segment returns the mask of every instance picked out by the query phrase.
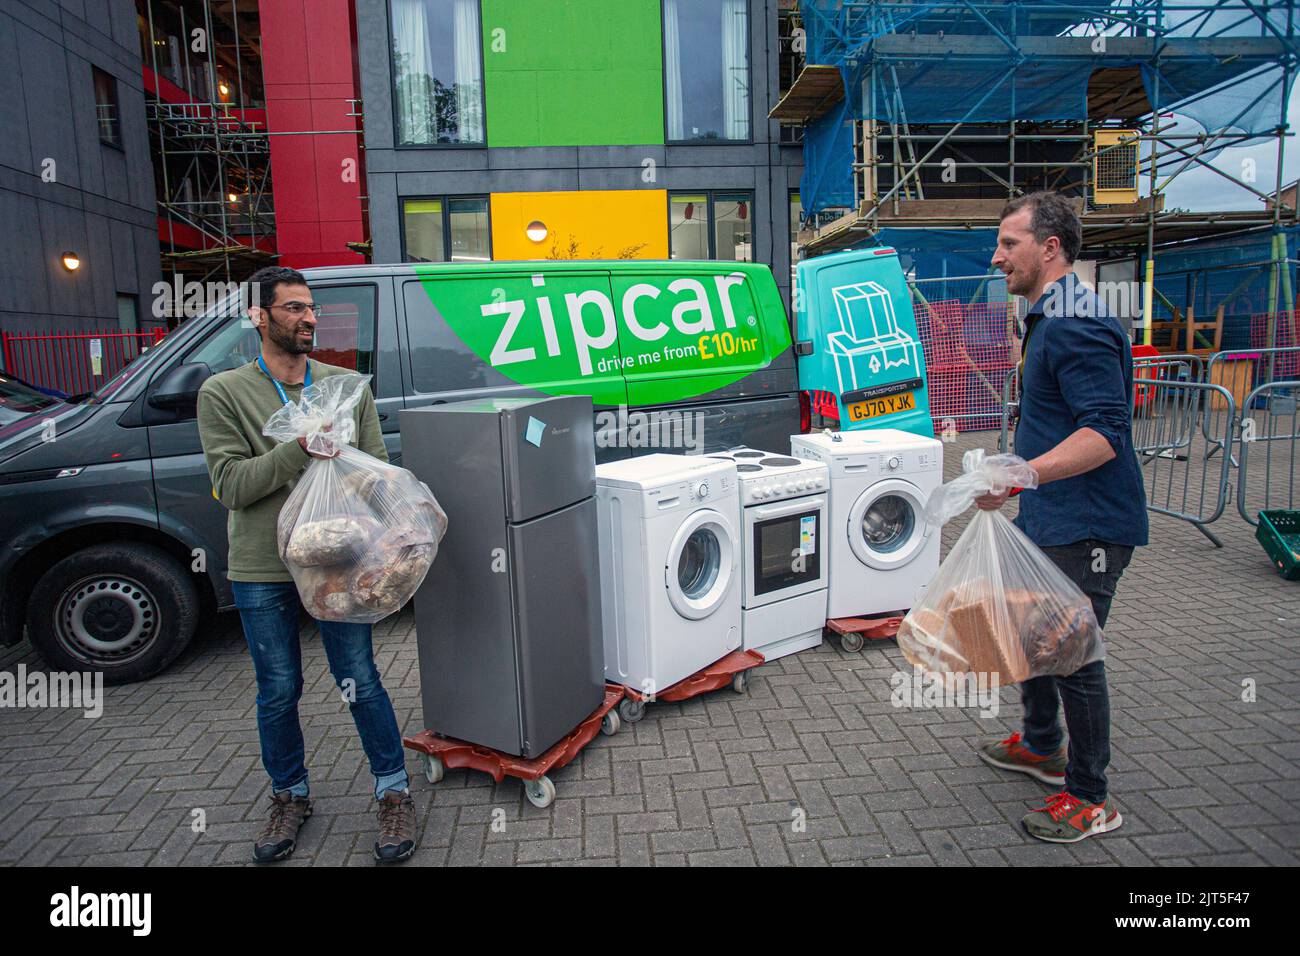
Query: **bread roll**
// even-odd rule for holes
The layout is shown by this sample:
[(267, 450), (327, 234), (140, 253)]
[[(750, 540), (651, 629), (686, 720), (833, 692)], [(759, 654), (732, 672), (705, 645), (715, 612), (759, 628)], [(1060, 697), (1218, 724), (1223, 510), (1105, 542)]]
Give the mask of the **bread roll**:
[(378, 527), (377, 523), (369, 517), (348, 515), (321, 519), (302, 523), (295, 528), (289, 537), (283, 558), (286, 562), (300, 568), (330, 565), (348, 561), (365, 553)]
[(353, 591), (352, 574), (347, 566), (308, 567), (298, 570), (295, 575), (299, 593), (309, 614), (317, 620), (344, 620), (356, 609), (357, 604)]

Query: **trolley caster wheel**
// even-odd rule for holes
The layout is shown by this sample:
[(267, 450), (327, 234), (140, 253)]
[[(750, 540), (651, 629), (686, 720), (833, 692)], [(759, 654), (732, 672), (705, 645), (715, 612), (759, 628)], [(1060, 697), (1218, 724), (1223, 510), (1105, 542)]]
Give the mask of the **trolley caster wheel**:
[(608, 736), (613, 736), (621, 729), (621, 721), (618, 713), (614, 710), (610, 710), (603, 716), (601, 724), (601, 734)]
[(431, 784), (437, 784), (443, 779), (445, 768), (443, 761), (439, 757), (428, 754), (424, 754), (422, 759), (424, 774), (427, 780)]
[(543, 775), (535, 780), (524, 780), (524, 789), (527, 799), (536, 807), (544, 809), (552, 804), (556, 796), (556, 789), (554, 784), (547, 776)]
[(731, 684), (731, 688), (735, 693), (744, 695), (747, 691), (748, 681), (748, 671), (743, 671), (734, 675)]
[(840, 640), (841, 645), (844, 650), (851, 653), (856, 653), (863, 649), (865, 642), (864, 636), (859, 632), (850, 632), (841, 635)]
[(640, 721), (645, 716), (645, 702), (626, 698), (618, 704), (618, 710), (623, 720), (630, 724)]

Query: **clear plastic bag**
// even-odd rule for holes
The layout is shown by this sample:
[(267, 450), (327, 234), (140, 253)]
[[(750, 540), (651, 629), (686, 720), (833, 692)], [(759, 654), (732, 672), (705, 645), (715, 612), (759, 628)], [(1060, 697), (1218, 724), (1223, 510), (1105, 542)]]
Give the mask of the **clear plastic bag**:
[(364, 398), (368, 376), (350, 374), (331, 376), (305, 389), (298, 402), (287, 404), (269, 418), (262, 432), (281, 442), (304, 438), (310, 451), (337, 456), (313, 459), (282, 507), (276, 526), (280, 557), (292, 575), (305, 607), (315, 619), (351, 623), (374, 623), (400, 609), (412, 597), (428, 572), (447, 527), (447, 517), (428, 487), (407, 470), (378, 460), (347, 443), (355, 437), (354, 408)]
[[(998, 674), (999, 683), (1014, 683), (1045, 675), (1067, 675), (1104, 656), (1104, 641), (1090, 602), (1080, 589), (1000, 511), (979, 511), (944, 560), (921, 602), (907, 614), (897, 633), (898, 644), (908, 662), (927, 671)], [(927, 506), (927, 519), (940, 525), (966, 510), (981, 494), (1004, 492), (1012, 487), (1037, 488), (1037, 476), (1024, 460), (1012, 455), (986, 456), (979, 448), (964, 454), (963, 475), (933, 491)]]

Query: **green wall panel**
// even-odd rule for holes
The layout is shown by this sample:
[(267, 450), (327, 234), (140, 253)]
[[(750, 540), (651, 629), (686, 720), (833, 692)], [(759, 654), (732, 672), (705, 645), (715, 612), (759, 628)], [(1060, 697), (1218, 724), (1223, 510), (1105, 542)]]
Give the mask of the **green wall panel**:
[(660, 0), (482, 0), (482, 21), (488, 146), (499, 147), (660, 144), (664, 142)]

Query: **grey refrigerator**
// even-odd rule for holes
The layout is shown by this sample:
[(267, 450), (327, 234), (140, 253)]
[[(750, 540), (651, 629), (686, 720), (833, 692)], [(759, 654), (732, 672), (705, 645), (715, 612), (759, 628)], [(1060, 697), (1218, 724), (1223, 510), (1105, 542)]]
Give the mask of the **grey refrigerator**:
[(604, 671), (596, 523), (593, 406), (589, 397), (487, 398), (400, 411), (403, 465), (428, 485), (448, 515), (448, 529), (433, 566), (415, 596), (415, 617), (425, 729), (521, 757), (539, 757), (603, 703)]

